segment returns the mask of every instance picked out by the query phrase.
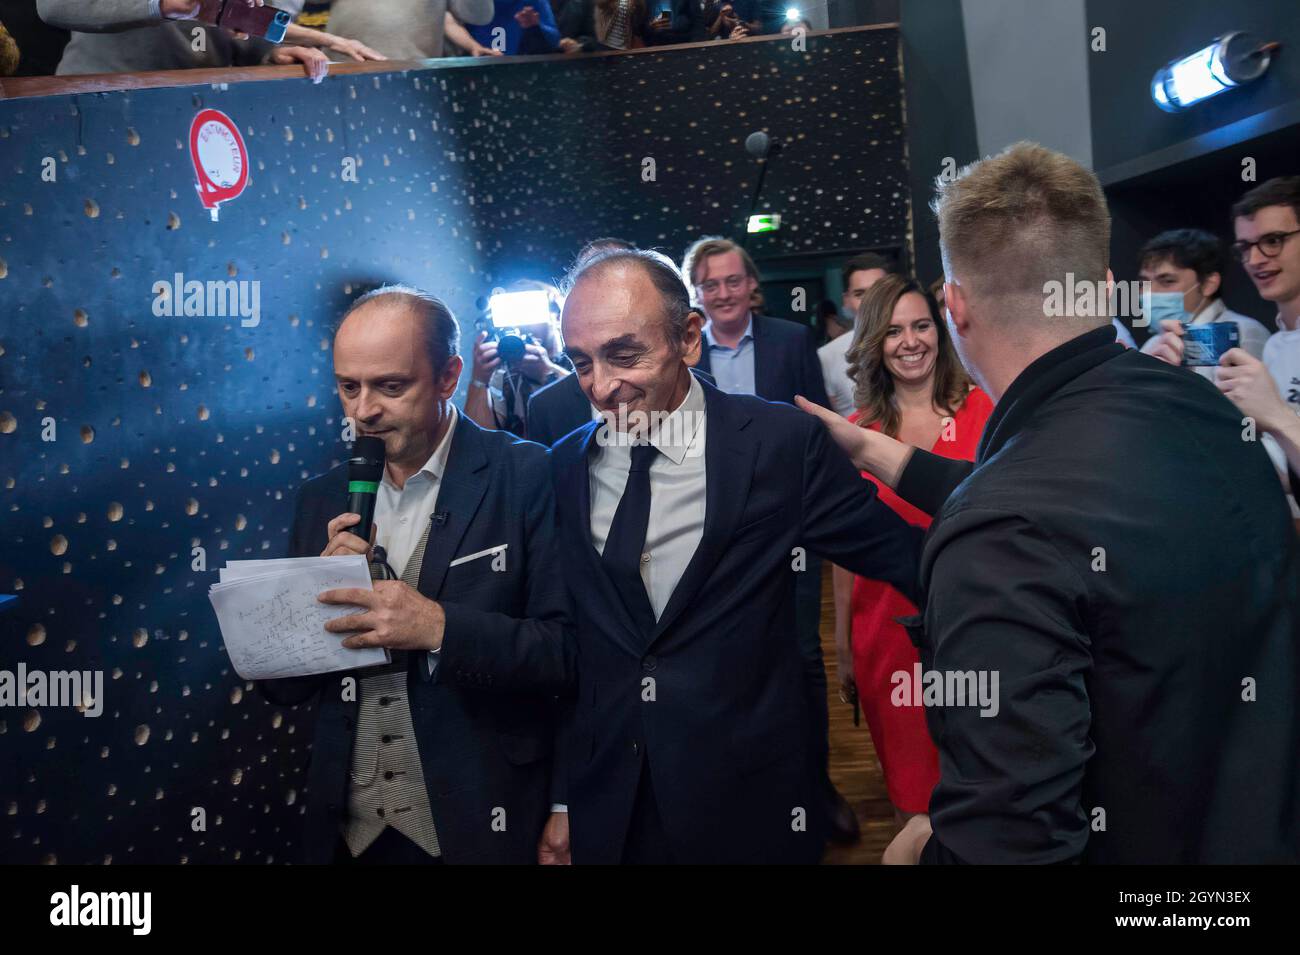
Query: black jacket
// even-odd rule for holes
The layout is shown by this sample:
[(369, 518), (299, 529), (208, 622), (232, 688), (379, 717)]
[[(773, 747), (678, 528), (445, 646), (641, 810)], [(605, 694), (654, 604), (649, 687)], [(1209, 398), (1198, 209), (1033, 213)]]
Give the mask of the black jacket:
[[(590, 540), (589, 454), (599, 453), (593, 422), (561, 439), (552, 452), (563, 568), (572, 591), (580, 661), (577, 702), (565, 744), (557, 797), (568, 802), (574, 863), (620, 862), (642, 765), (649, 760), (658, 807), (673, 857), (685, 863), (817, 862), (823, 847), (822, 799), (809, 742), (806, 682), (795, 638), (796, 547), (801, 544), (859, 573), (885, 580), (913, 595), (921, 535), (877, 499), (873, 484), (862, 480), (815, 419), (788, 406), (749, 396), (732, 396), (706, 384), (706, 514), (702, 540), (650, 637), (638, 630)], [(643, 679), (655, 680), (655, 701), (642, 701)]]
[(996, 716), (983, 718), (975, 707), (928, 707), (926, 715), (940, 754), (941, 778), (929, 806), (934, 833), (922, 853), (925, 862), (1274, 863), (1300, 861), (1300, 594), (1296, 535), (1270, 460), (1257, 442), (1244, 440), (1242, 415), (1206, 380), (1116, 344), (1109, 326), (1078, 337), (1036, 360), (1013, 382), (989, 419), (973, 467), (917, 452), (899, 480), (899, 494), (939, 516), (929, 531), (919, 581), (928, 596), (923, 617), (908, 620), (926, 670), (999, 672), (1000, 706)]
[(527, 407), (527, 432), (529, 440), (535, 441), (548, 447), (552, 446), (562, 437), (592, 420), (592, 407), (582, 390), (577, 373), (572, 373), (539, 389), (530, 396)]
[[(537, 842), (548, 812), (555, 695), (569, 693), (575, 680), (574, 644), (564, 583), (559, 574), (553, 504), (545, 449), (502, 432), (484, 430), (460, 414), (437, 499), (437, 515), (425, 552), (417, 590), (442, 604), (447, 626), (436, 669), (431, 678), (424, 653), (411, 653), (408, 681), (413, 722), (431, 808), (446, 863), (535, 863)], [(340, 682), (357, 670), (317, 677), (264, 681), (258, 685), (272, 702), (288, 706), (316, 699), (317, 721), (311, 756), (304, 847), (307, 862), (330, 861), (345, 811), (358, 704), (344, 701)], [(305, 483), (298, 491), (289, 556), (316, 556), (325, 548), (327, 521), (346, 510), (347, 465), (342, 465)], [(506, 544), (504, 570), (494, 568), (491, 554), (450, 567), (451, 560)], [(505, 808), (505, 831), (492, 828), (495, 807)]]

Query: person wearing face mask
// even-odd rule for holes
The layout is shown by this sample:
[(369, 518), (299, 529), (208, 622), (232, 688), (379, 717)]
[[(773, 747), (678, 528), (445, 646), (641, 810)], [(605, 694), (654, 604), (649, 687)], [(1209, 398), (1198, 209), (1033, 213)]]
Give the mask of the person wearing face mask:
[[(1217, 323), (1235, 323), (1239, 332), (1241, 349), (1256, 359), (1261, 358), (1269, 332), (1260, 322), (1227, 309), (1219, 294), (1226, 263), (1223, 245), (1217, 237), (1206, 231), (1195, 229), (1177, 229), (1160, 233), (1144, 245), (1139, 256), (1141, 281), (1150, 283), (1151, 293), (1147, 316), (1152, 337), (1142, 346), (1143, 353), (1152, 354), (1160, 345), (1161, 321), (1174, 320), (1184, 326)], [(1214, 367), (1192, 367), (1191, 370), (1213, 382), (1215, 375)]]
[[(862, 298), (847, 358), (858, 410), (848, 418), (860, 427), (876, 431), (944, 457), (973, 461), (979, 440), (994, 403), (973, 384), (963, 368), (933, 299), (915, 281), (891, 274), (881, 279)], [(892, 705), (895, 673), (911, 674), (921, 658), (897, 618), (917, 614), (917, 607), (890, 584), (861, 577), (835, 567), (835, 594), (851, 593), (850, 612), (836, 612), (836, 634), (841, 701), (861, 703), (885, 779), (897, 826), (901, 829), (910, 817), (927, 811), (932, 790), (939, 779), (938, 753), (928, 731), (923, 708)], [(876, 483), (881, 500), (910, 524), (928, 529), (932, 517), (895, 495), (891, 489), (864, 471), (862, 476)]]
[[(1262, 298), (1277, 305), (1277, 333), (1268, 338), (1259, 357), (1244, 347), (1229, 349), (1213, 372), (1215, 385), (1254, 423), (1288, 494), (1291, 515), (1300, 522), (1300, 508), (1295, 501), (1300, 489), (1300, 240), (1300, 176), (1272, 178), (1249, 191), (1233, 206), (1234, 257), (1241, 263)], [(1169, 363), (1178, 365), (1183, 354), (1181, 323), (1165, 321), (1150, 345), (1149, 353)]]

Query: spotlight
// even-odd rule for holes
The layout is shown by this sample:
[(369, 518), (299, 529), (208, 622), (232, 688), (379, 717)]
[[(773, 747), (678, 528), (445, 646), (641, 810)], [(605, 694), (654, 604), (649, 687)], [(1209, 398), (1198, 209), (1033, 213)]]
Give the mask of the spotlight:
[(1196, 103), (1230, 89), (1258, 79), (1269, 67), (1272, 52), (1280, 46), (1276, 43), (1262, 44), (1248, 33), (1238, 31), (1225, 34), (1206, 47), (1185, 57), (1171, 61), (1156, 73), (1151, 83), (1151, 94), (1158, 107), (1168, 112), (1175, 112), (1188, 108)]
[(786, 20), (792, 22), (799, 22), (802, 18), (798, 8), (791, 7), (786, 9)]

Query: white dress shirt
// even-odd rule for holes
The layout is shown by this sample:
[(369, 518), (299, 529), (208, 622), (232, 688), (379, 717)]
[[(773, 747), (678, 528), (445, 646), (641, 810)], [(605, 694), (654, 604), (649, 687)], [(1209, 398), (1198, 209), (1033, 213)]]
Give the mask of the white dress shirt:
[(855, 411), (854, 392), (855, 386), (848, 372), (847, 352), (851, 346), (854, 335), (853, 331), (847, 331), (818, 348), (817, 353), (821, 367), (826, 391), (832, 408), (837, 414), (846, 417)]
[(390, 565), (400, 578), (432, 515), (436, 512), (438, 495), (459, 413), (453, 404), (446, 432), (421, 470), (409, 477), (401, 490), (396, 487), (385, 468), (376, 496), (374, 522), (377, 528), (376, 543), (384, 547)]
[[(460, 414), (452, 404), (448, 428), (422, 469), (408, 478), (400, 490), (395, 486), (385, 468), (376, 497), (374, 520), (376, 528), (376, 543), (385, 549), (389, 564), (400, 579), (436, 508), (442, 478), (445, 473), (453, 434)], [(433, 650), (425, 659), (430, 675), (436, 670), (438, 650)]]
[[(706, 508), (705, 425), (705, 399), (701, 383), (691, 374), (689, 390), (680, 406), (648, 438), (659, 450), (650, 467), (651, 502), (647, 534), (640, 570), (656, 619), (661, 616), (702, 538)], [(631, 446), (610, 441), (604, 442), (588, 463), (591, 494), (590, 534), (593, 546), (602, 555), (611, 524), (627, 483), (630, 469)], [(600, 441), (602, 433), (617, 438), (616, 430), (600, 428), (595, 440)]]

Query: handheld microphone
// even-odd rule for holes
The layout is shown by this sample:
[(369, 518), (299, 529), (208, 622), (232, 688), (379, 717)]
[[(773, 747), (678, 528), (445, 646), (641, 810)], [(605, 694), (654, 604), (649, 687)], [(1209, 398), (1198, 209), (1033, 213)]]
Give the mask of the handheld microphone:
[(348, 512), (360, 514), (360, 522), (347, 530), (369, 543), (377, 493), (385, 463), (385, 445), (381, 438), (373, 436), (361, 436), (354, 442), (351, 456), (348, 461)]

